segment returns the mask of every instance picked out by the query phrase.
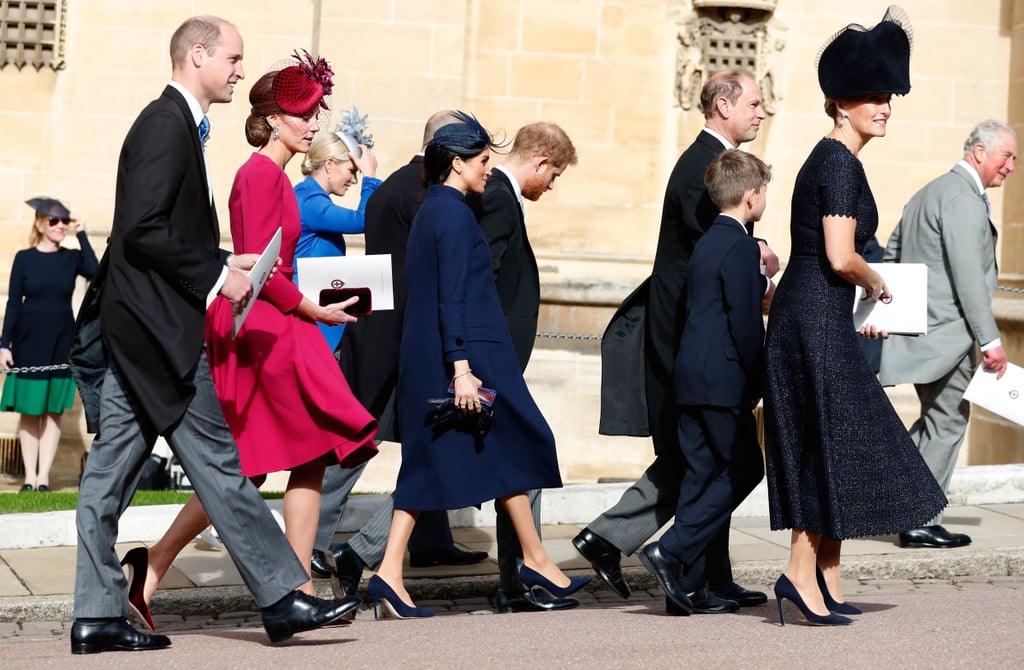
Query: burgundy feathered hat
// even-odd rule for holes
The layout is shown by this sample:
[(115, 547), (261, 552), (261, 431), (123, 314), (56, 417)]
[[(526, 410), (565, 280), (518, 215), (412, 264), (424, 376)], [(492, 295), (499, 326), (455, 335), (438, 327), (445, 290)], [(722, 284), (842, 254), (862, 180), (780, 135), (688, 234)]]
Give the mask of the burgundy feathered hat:
[(314, 57), (303, 49), (301, 53), (297, 50), (292, 56), (298, 63), (279, 70), (266, 73), (253, 87), (250, 92), (250, 102), (255, 112), (264, 114), (269, 105), (275, 106), (285, 113), (294, 116), (303, 117), (317, 112), (319, 108), (330, 109), (324, 97), (331, 95), (333, 85), (333, 69), (323, 57)]

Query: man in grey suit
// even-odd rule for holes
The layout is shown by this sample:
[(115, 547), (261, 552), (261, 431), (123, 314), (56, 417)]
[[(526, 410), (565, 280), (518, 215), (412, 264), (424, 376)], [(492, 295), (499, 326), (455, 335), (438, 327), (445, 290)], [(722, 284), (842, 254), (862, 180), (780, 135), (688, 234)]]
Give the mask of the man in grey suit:
[[(235, 26), (220, 18), (205, 16), (186, 20), (171, 37), (172, 82), (139, 116), (125, 138), (118, 165), (113, 223), (103, 269), (91, 283), (87, 300), (98, 307), (78, 323), (72, 360), (81, 361), (82, 332), (94, 332), (97, 317), (106, 361), (95, 359), (97, 373), (81, 391), (91, 427), (98, 420), (98, 430), (82, 478), (76, 516), (78, 543), (71, 651), (76, 654), (169, 647), (168, 637), (139, 632), (127, 622), (129, 599), (137, 611), (147, 607), (138, 597), (146, 576), (146, 564), (134, 565), (131, 593), (114, 549), (120, 517), (130, 501), (158, 435), (167, 438), (260, 608), (265, 628), (273, 642), (285, 640), (294, 633), (338, 622), (358, 607), (359, 599), (332, 603), (295, 590), (308, 585), (308, 577), (253, 484), (241, 474), (238, 451), (216, 397), (203, 340), (206, 299), (219, 294), (229, 300), (238, 314), (252, 297), (253, 287), (246, 273), (258, 257), (232, 254), (217, 248), (220, 234), (206, 167), (204, 141), (210, 126), (205, 114), (212, 103), (230, 103), (236, 83), (243, 78), (243, 41)], [(75, 366), (76, 381), (83, 381), (79, 364)]]
[[(1008, 361), (991, 307), (997, 279), (996, 232), (990, 220), (990, 206), (984, 189), (1000, 186), (1014, 167), (1018, 143), (1014, 131), (1000, 121), (988, 120), (977, 125), (965, 142), (963, 159), (950, 170), (918, 191), (904, 208), (903, 215), (889, 241), (884, 261), (928, 264), (928, 333), (920, 336), (892, 335), (883, 346), (880, 376), (882, 385), (913, 383), (921, 403), (921, 414), (909, 431), (929, 467), (944, 491), (948, 488), (968, 423), (970, 406), (962, 397), (977, 365), (976, 343), (981, 349), (984, 368), (1002, 377)], [(926, 526), (899, 534), (901, 547), (953, 548), (970, 544), (969, 535), (949, 533), (942, 525), (941, 514)]]

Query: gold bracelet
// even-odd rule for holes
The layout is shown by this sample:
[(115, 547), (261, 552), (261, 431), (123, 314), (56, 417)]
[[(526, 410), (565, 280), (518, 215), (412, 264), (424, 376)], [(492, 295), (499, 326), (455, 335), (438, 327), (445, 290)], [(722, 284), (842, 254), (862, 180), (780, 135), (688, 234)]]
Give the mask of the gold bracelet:
[(467, 369), (466, 371), (457, 374), (452, 377), (452, 384), (457, 379), (461, 377), (465, 376), (471, 373), (471, 369)]

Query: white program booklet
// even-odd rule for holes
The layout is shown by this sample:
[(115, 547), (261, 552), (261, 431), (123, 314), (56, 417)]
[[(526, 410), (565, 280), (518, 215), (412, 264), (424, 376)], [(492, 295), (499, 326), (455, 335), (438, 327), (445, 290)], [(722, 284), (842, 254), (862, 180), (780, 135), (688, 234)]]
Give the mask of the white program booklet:
[(853, 307), (854, 327), (859, 330), (864, 324), (871, 324), (892, 334), (927, 334), (927, 290), (928, 284), (927, 265), (914, 263), (869, 263), (868, 265), (881, 275), (891, 295), (891, 299), (884, 302), (880, 300), (864, 301), (865, 290), (858, 286)]
[(979, 365), (964, 395), (964, 399), (1018, 424), (1024, 425), (1024, 368), (1009, 363), (1001, 380), (996, 378), (996, 373), (985, 371), (983, 365)]
[(253, 286), (253, 295), (242, 312), (235, 316), (232, 337), (236, 337), (244, 321), (255, 302), (261, 290), (269, 278), (280, 254), (282, 231), (279, 227), (262, 253), (248, 274)]
[(321, 289), (348, 287), (346, 288), (369, 287), (373, 311), (394, 310), (394, 301), (391, 254), (372, 254), (361, 256), (306, 257), (296, 259), (299, 289), (304, 296), (318, 304)]

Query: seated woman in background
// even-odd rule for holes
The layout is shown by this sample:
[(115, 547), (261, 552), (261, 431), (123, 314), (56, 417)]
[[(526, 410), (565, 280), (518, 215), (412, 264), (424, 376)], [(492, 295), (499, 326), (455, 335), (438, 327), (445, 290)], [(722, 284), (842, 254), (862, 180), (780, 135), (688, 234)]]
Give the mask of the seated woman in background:
[[(351, 151), (338, 133), (319, 134), (313, 141), (301, 167), (306, 178), (295, 186), (301, 220), (301, 232), (295, 251), (295, 258), (338, 256), (344, 256), (346, 252), (345, 234), (362, 234), (365, 230), (365, 210), (368, 199), (382, 182), (376, 178), (377, 159), (366, 145), (356, 145), (360, 152)], [(359, 171), (364, 174), (359, 209), (350, 209), (334, 204), (331, 195), (343, 196), (351, 186), (356, 184)], [(319, 323), (319, 327), (332, 351), (338, 346), (345, 324), (335, 326)]]
[[(84, 222), (72, 216), (69, 210), (58, 200), (39, 196), (26, 201), (36, 211), (29, 239), (29, 248), (19, 251), (15, 256), (10, 276), (8, 299), (0, 344), (0, 368), (44, 366), (67, 363), (74, 330), (74, 316), (71, 302), (77, 277), (92, 278), (99, 265), (84, 230)], [(25, 469), (25, 483), (20, 491), (50, 492), (50, 470), (59, 445), (62, 412), (72, 406), (76, 388), (68, 368), (48, 371), (8, 373), (4, 382), (0, 410), (20, 412), (19, 437)], [(70, 228), (74, 231), (81, 250), (65, 248), (61, 244)]]

